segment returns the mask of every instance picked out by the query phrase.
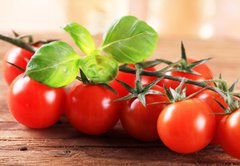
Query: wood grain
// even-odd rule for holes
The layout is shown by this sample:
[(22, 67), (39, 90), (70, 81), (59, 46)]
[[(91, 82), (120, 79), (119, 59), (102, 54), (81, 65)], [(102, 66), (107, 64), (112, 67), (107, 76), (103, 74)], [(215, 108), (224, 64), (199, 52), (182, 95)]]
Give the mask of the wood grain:
[[(40, 130), (35, 130), (27, 128), (15, 121), (8, 111), (6, 98), (7, 94), (7, 85), (3, 82), (1, 74), (0, 79), (0, 165), (90, 165), (240, 165), (240, 161), (231, 157), (223, 152), (222, 148), (215, 146), (209, 146), (205, 149), (197, 153), (186, 155), (177, 154), (164, 147), (161, 142), (145, 143), (137, 141), (129, 137), (123, 130), (119, 124), (111, 131), (102, 136), (89, 136), (79, 133), (69, 125), (64, 117), (60, 121), (51, 128)], [(240, 49), (238, 41), (220, 40), (211, 40), (205, 41), (193, 39), (185, 39), (184, 42), (187, 49), (187, 54), (194, 57), (201, 58), (213, 57), (214, 58), (209, 64), (215, 73), (222, 73), (225, 78), (229, 83), (240, 77)], [(176, 59), (180, 54), (180, 40), (172, 39), (160, 39), (157, 51), (151, 59), (158, 58), (163, 58)], [(62, 34), (47, 34), (39, 35), (38, 33), (37, 38), (50, 37), (63, 39), (68, 41), (73, 45), (69, 38)], [(7, 43), (0, 42), (0, 61), (2, 61), (3, 56), (10, 47)], [(96, 39), (99, 43), (100, 39), (98, 36)]]

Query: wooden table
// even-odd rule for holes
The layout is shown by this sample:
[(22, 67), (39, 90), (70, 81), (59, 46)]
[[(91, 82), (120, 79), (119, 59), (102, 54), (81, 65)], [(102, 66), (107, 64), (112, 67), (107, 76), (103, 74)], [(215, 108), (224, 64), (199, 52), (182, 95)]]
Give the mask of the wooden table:
[[(177, 154), (169, 150), (159, 142), (147, 143), (140, 142), (128, 137), (119, 124), (110, 132), (102, 136), (89, 136), (79, 133), (68, 124), (64, 118), (58, 123), (51, 128), (40, 130), (35, 130), (27, 128), (16, 122), (8, 111), (6, 99), (7, 93), (7, 86), (3, 81), (1, 75), (0, 80), (0, 165), (66, 165), (79, 165), (83, 164), (90, 165), (178, 165), (221, 164), (240, 165), (240, 161), (225, 154), (221, 148), (216, 146), (209, 146), (200, 152), (188, 155)], [(240, 77), (240, 42), (227, 40), (212, 40), (206, 41), (191, 39), (185, 39), (184, 41), (188, 56), (193, 56), (199, 58), (213, 57), (214, 59), (209, 63), (216, 75), (221, 72), (223, 76), (227, 81), (231, 82)], [(157, 58), (167, 58), (174, 59), (180, 55), (180, 40), (172, 39), (160, 39), (158, 47), (152, 59)], [(37, 34), (38, 38), (47, 37), (60, 38), (68, 41), (73, 44), (70, 39), (66, 34), (45, 34), (41, 35)], [(6, 43), (0, 42), (0, 61), (9, 47)], [(97, 36), (98, 42), (100, 38)]]

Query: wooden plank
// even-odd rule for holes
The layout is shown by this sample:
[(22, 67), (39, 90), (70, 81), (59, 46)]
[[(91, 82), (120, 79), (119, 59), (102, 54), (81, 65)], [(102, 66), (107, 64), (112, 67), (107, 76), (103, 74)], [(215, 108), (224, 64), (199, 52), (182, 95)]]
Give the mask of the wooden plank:
[(68, 164), (75, 165), (80, 163), (91, 164), (113, 165), (120, 164), (129, 165), (134, 164), (163, 165), (161, 164), (169, 165), (169, 163), (174, 164), (202, 164), (239, 164), (239, 161), (237, 159), (233, 159), (226, 155), (218, 148), (214, 147), (210, 147), (203, 151), (196, 153), (188, 155), (183, 155), (177, 154), (171, 151), (164, 147), (161, 148), (157, 147), (156, 148), (152, 147), (139, 148), (133, 147), (134, 148), (119, 147), (113, 148), (86, 146), (69, 146), (64, 144), (61, 146), (53, 146), (49, 145), (49, 142), (41, 142), (41, 146), (34, 146), (30, 144), (28, 146), (24, 146), (17, 145), (10, 148), (1, 149), (0, 164), (2, 163), (6, 164), (8, 163), (13, 165), (18, 164), (33, 164), (37, 165), (46, 163), (50, 163), (53, 165), (59, 165)]
[[(144, 143), (130, 138), (123, 130), (119, 123), (113, 130), (101, 136), (89, 136), (79, 133), (68, 124), (65, 118), (61, 118), (61, 123), (58, 123), (51, 128), (39, 130), (30, 129), (22, 125), (17, 123), (8, 111), (6, 98), (7, 94), (7, 87), (0, 74), (0, 165), (65, 165), (63, 164), (74, 165), (84, 164), (91, 165), (180, 165), (200, 165), (218, 164), (240, 165), (240, 161), (229, 156), (219, 147), (213, 146), (209, 146), (200, 152), (188, 155), (183, 155), (172, 152), (163, 146), (161, 142)], [(187, 39), (183, 41), (187, 50), (187, 54), (200, 58), (214, 57), (213, 61), (209, 63), (215, 73), (222, 72), (227, 81), (230, 82), (240, 77), (240, 60), (239, 56), (240, 52), (239, 42), (226, 40), (225, 41), (217, 40), (212, 40), (204, 41), (192, 39)], [(151, 59), (158, 58), (168, 58), (174, 60), (180, 55), (180, 41), (173, 39), (160, 39), (157, 51)], [(53, 38), (62, 38), (74, 45), (70, 38), (66, 37), (61, 34), (51, 35), (46, 34), (41, 36), (37, 35), (40, 38), (48, 36), (53, 36)], [(5, 52), (10, 46), (0, 41), (0, 63)], [(97, 37), (98, 44), (101, 38)]]

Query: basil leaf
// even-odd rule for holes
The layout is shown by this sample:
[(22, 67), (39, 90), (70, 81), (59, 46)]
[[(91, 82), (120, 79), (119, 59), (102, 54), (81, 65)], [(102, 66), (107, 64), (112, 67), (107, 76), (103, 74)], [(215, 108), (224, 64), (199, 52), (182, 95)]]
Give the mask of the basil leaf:
[(157, 45), (158, 36), (155, 30), (148, 25), (148, 24), (143, 21), (139, 20), (135, 17), (131, 16), (125, 16), (115, 22), (110, 28), (107, 32), (104, 37), (104, 41), (101, 47), (102, 50), (112, 55), (114, 59), (121, 63), (135, 63), (140, 62), (147, 58), (152, 54), (155, 49)]
[(110, 57), (99, 55), (90, 55), (86, 56), (80, 60), (80, 66), (82, 70), (89, 80), (94, 82), (95, 83), (108, 83), (115, 79), (117, 75), (119, 70), (119, 66), (117, 61)]
[(96, 49), (95, 47), (95, 43), (88, 30), (82, 26), (76, 23), (68, 23), (64, 28), (64, 30), (70, 34), (76, 44), (81, 50), (83, 52), (86, 54), (90, 54), (92, 51)]
[(66, 43), (61, 41), (55, 41), (57, 42), (52, 42), (44, 45), (37, 50), (29, 62), (27, 66), (26, 73), (29, 77), (39, 82), (49, 86), (52, 87), (61, 87), (67, 85), (73, 81), (76, 77), (78, 73), (80, 64), (80, 57), (73, 49), (73, 48)]

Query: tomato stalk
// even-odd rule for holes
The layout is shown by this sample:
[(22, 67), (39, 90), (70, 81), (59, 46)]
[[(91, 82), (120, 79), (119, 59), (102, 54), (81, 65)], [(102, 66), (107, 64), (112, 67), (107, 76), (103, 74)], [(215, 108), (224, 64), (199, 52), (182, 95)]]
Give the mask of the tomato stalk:
[(21, 36), (13, 37), (7, 36), (0, 34), (0, 39), (7, 42), (22, 48), (31, 52), (34, 53), (35, 51), (34, 47), (27, 43), (22, 40), (24, 37), (27, 37), (25, 36)]
[[(156, 71), (150, 72), (152, 71), (147, 71), (143, 70), (141, 73), (141, 75), (150, 76), (161, 77), (172, 80), (180, 82), (185, 81), (183, 82), (199, 86), (205, 88), (209, 89), (218, 93), (222, 94), (222, 92), (218, 90), (218, 89), (207, 85), (206, 82), (207, 81), (198, 82), (200, 81), (195, 81), (190, 79), (179, 77), (171, 76), (163, 74), (167, 71)], [(119, 67), (119, 69), (120, 71), (134, 74), (136, 73), (136, 69), (131, 68), (125, 65), (123, 65)], [(213, 81), (215, 80), (210, 80)]]

